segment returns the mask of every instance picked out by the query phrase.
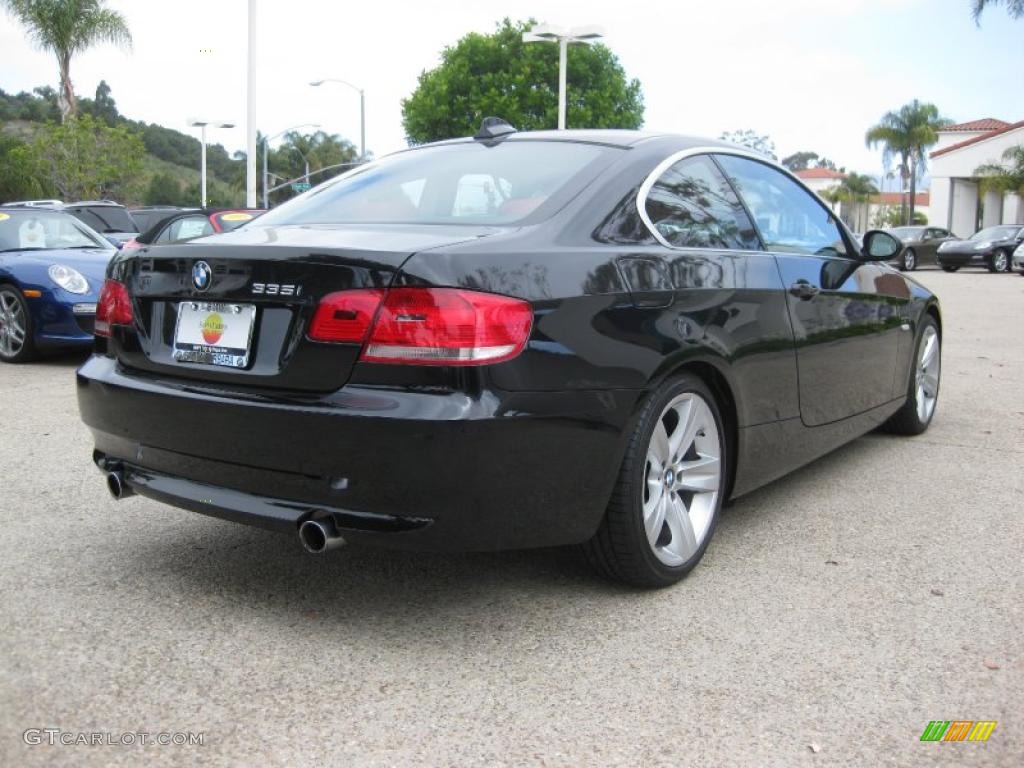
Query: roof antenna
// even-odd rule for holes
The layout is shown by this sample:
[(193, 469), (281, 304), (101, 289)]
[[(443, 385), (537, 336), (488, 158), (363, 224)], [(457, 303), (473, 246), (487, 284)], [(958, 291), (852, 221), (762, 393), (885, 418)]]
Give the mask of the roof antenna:
[(506, 135), (516, 132), (516, 128), (500, 117), (485, 117), (482, 122), (479, 131), (474, 135), (474, 139), (484, 141), (498, 139)]

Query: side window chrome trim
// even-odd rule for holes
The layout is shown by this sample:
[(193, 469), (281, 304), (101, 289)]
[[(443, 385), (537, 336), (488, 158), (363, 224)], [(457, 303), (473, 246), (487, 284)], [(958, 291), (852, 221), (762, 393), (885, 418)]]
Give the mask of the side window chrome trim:
[[(700, 155), (731, 155), (760, 162), (782, 173), (790, 178), (812, 197), (835, 222), (840, 233), (845, 237), (842, 226), (839, 225), (839, 219), (829, 207), (793, 173), (764, 155), (743, 149), (724, 146), (699, 146), (679, 151), (662, 160), (645, 179), (638, 191), (636, 200), (637, 212), (646, 227), (660, 245), (676, 251), (703, 251), (736, 252), (736, 249), (700, 248), (672, 245), (659, 232), (648, 215), (646, 209), (647, 198), (651, 189), (664, 172), (681, 160)], [(746, 210), (746, 201), (737, 192), (737, 197)], [(770, 253), (770, 250), (744, 251), (751, 253)], [(760, 240), (760, 233), (755, 222), (755, 229)], [(728, 175), (722, 170), (723, 175), (732, 183)]]

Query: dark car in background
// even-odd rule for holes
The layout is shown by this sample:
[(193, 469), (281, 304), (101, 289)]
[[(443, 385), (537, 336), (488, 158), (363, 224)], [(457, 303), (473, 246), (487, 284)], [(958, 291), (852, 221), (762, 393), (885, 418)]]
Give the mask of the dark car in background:
[(100, 201), (84, 201), (64, 204), (61, 209), (69, 213), (85, 223), (92, 229), (110, 239), (119, 243), (123, 243), (135, 237), (141, 231), (125, 206), (109, 200)]
[(745, 494), (881, 425), (901, 434), (923, 433), (932, 419), (939, 390), (941, 323), (936, 296), (886, 263), (903, 246), (886, 232), (869, 231), (860, 248), (832, 212), (791, 173), (763, 157), (722, 142), (631, 131), (554, 131), (519, 134), (505, 122), (488, 120), (476, 137), (417, 147), (369, 163), (281, 205), (239, 230), (189, 242), (120, 252), (109, 268), (98, 311), (96, 352), (76, 374), (80, 412), (96, 441), (93, 457), (115, 499), (136, 493), (204, 514), (290, 533), (313, 553), (352, 543), (435, 550), (486, 550), (580, 544), (599, 572), (634, 585), (663, 586), (681, 579), (702, 558), (725, 499)]
[(116, 249), (102, 237), (79, 220), (61, 210), (36, 207), (0, 207), (0, 362), (16, 363), (30, 360), (47, 348), (88, 347), (92, 346), (95, 312), (107, 265)]
[(190, 240), (207, 235), (231, 231), (252, 220), (263, 213), (263, 209), (192, 209), (194, 210), (170, 212), (157, 219), (149, 229), (126, 243), (123, 247), (128, 250), (148, 245), (162, 245)]
[(958, 239), (946, 229), (929, 226), (906, 226), (885, 230), (899, 239), (903, 245), (900, 254), (893, 260), (902, 271), (912, 271), (921, 265), (937, 265), (937, 250), (943, 243), (953, 241)]
[(129, 213), (137, 226), (140, 233), (145, 233), (158, 222), (176, 214), (200, 209), (196, 207), (189, 207), (161, 205), (143, 206), (130, 208)]
[(966, 240), (949, 241), (940, 246), (937, 253), (937, 260), (942, 269), (948, 272), (954, 272), (965, 266), (984, 266), (991, 272), (1009, 272), (1013, 269), (1011, 262), (1014, 251), (1024, 240), (1024, 227), (1017, 225), (998, 225), (980, 230)]

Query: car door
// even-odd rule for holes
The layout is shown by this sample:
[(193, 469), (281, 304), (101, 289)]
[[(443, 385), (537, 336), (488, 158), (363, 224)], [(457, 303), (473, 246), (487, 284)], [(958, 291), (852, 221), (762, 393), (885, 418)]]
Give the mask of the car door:
[(765, 252), (749, 216), (726, 177), (709, 153), (685, 156), (663, 169), (643, 195), (642, 211), (647, 223), (663, 247), (617, 260), (637, 307), (665, 306), (663, 310), (648, 310), (656, 319), (650, 324), (670, 329), (670, 336), (683, 341), (683, 354), (717, 354), (729, 361), (741, 425), (769, 423), (798, 416), (797, 376), (788, 311), (774, 258)]
[(716, 156), (750, 211), (766, 249), (775, 256), (784, 286), (796, 344), (800, 415), (805, 426), (828, 424), (866, 411), (894, 399), (895, 380), (901, 333), (909, 298), (908, 284), (888, 265), (862, 261), (830, 210), (793, 178), (766, 163), (744, 156), (724, 154)]

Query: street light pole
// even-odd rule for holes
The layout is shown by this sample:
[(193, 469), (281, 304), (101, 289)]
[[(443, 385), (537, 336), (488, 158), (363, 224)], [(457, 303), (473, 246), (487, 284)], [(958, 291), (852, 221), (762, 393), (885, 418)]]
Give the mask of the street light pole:
[(523, 42), (557, 42), (559, 46), (559, 84), (558, 107), (558, 129), (563, 131), (566, 127), (567, 89), (567, 51), (569, 43), (580, 43), (589, 44), (604, 36), (603, 28), (591, 25), (575, 27), (567, 29), (550, 25), (539, 25), (522, 34)]
[[(277, 137), (298, 129), (309, 127), (319, 129), (322, 125), (315, 123), (309, 124), (302, 124), (286, 129), (268, 137), (264, 137), (262, 141), (263, 145), (262, 179), (263, 201), (263, 207), (269, 210), (268, 175), (268, 162), (269, 142)], [(308, 160), (307, 162), (307, 177), (308, 175)]]
[(192, 127), (201, 127), (201, 207), (208, 207), (207, 188), (207, 143), (206, 132), (207, 126), (218, 128), (233, 128), (234, 124), (223, 121), (203, 120), (195, 118), (189, 118), (186, 123)]
[(255, 117), (255, 82), (257, 7), (257, 0), (249, 0), (248, 5), (247, 93), (246, 131), (247, 135), (246, 180), (246, 204), (248, 208), (255, 208), (257, 200), (256, 189), (256, 153), (257, 147)]
[(366, 157), (365, 130), (365, 91), (357, 86), (347, 81), (335, 78), (327, 78), (310, 82), (310, 85), (316, 87), (328, 82), (341, 84), (350, 88), (358, 92), (360, 99), (360, 160), (365, 161)]

